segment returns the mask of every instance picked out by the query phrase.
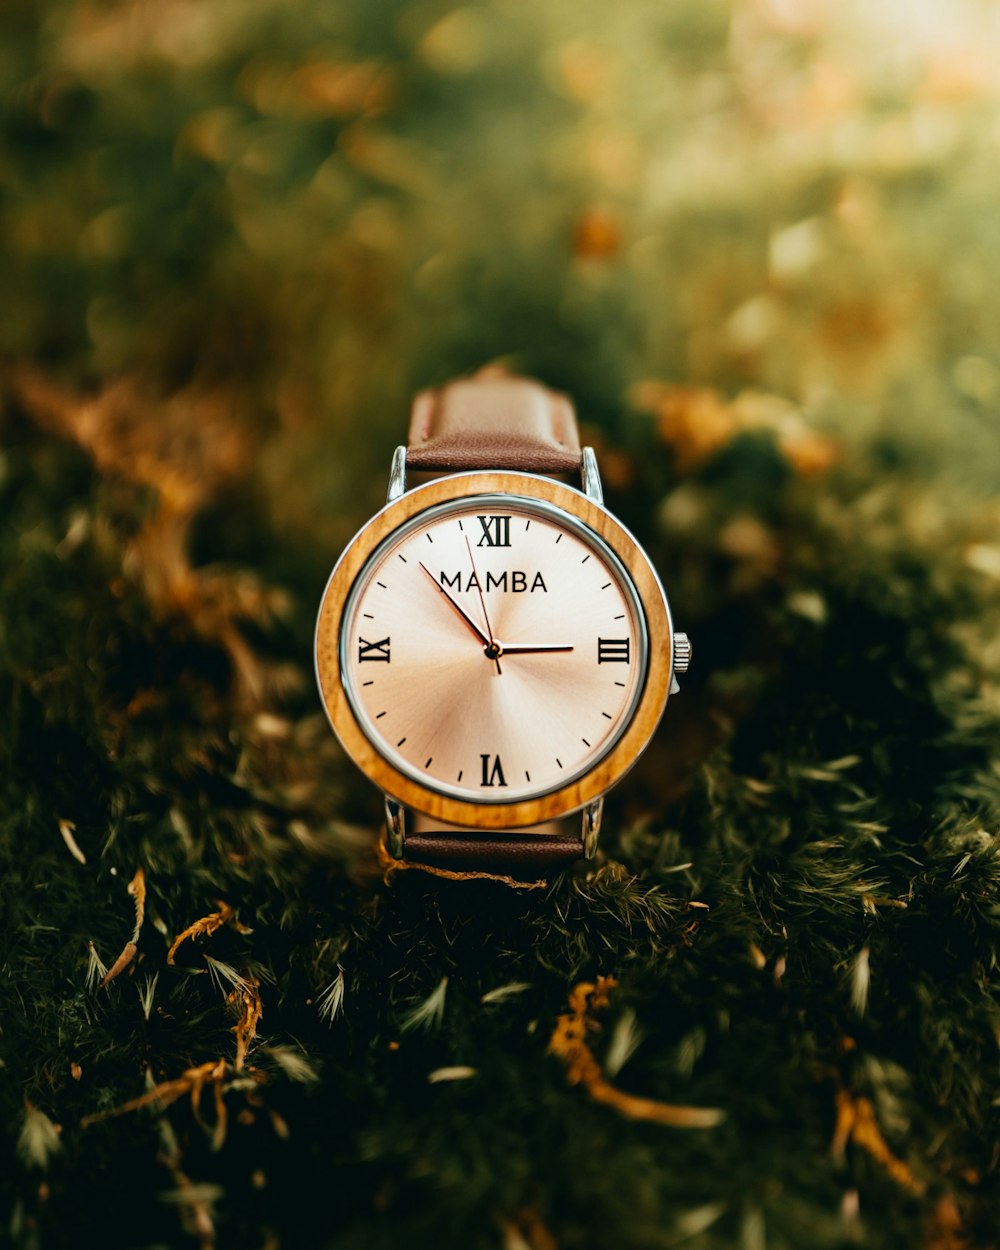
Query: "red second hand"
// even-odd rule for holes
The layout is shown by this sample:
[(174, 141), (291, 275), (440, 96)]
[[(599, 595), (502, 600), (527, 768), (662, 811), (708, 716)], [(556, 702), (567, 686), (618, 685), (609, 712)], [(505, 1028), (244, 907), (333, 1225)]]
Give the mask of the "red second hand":
[[(468, 535), (465, 535), (465, 541), (470, 558), (474, 578), (477, 588), (487, 632), (490, 639), (490, 647), (496, 646), (496, 642), (489, 619), (481, 585), (476, 568)], [(498, 654), (493, 657), (495, 662), (498, 675), (502, 675)]]

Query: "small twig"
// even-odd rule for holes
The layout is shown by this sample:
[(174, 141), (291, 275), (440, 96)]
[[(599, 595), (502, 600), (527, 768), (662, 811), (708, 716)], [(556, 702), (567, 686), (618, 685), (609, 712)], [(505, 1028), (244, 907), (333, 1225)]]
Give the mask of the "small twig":
[(219, 900), (217, 911), (196, 921), (190, 925), (176, 937), (167, 954), (167, 963), (172, 966), (175, 961), (175, 956), (178, 949), (186, 940), (200, 936), (211, 936), (227, 923), (233, 920), (235, 910), (226, 902)]
[(894, 1154), (885, 1141), (877, 1122), (872, 1101), (863, 1097), (855, 1097), (844, 1087), (838, 1089), (836, 1099), (836, 1123), (831, 1148), (834, 1159), (840, 1160), (844, 1157), (848, 1142), (852, 1141), (878, 1162), (898, 1184), (915, 1194), (922, 1195), (926, 1190), (926, 1184), (913, 1173), (909, 1166)]
[(257, 980), (238, 983), (227, 998), (227, 1005), (240, 1014), (233, 1031), (236, 1035), (236, 1055), (234, 1063), (234, 1070), (239, 1073), (244, 1067), (247, 1051), (256, 1034), (256, 1029), (262, 1015), (262, 1003)]
[(618, 1089), (607, 1080), (587, 1041), (587, 1034), (599, 1027), (590, 1017), (592, 1012), (608, 1007), (610, 1000), (610, 992), (618, 983), (612, 977), (599, 977), (595, 983), (583, 982), (574, 987), (570, 996), (570, 1012), (559, 1017), (548, 1048), (566, 1064), (569, 1082), (583, 1084), (593, 1099), (611, 1106), (629, 1118), (649, 1121), (678, 1128), (710, 1128), (719, 1124), (726, 1114), (720, 1109), (672, 1105), (626, 1093)]
[(390, 854), (383, 835), (376, 844), (376, 851), (384, 882), (389, 885), (393, 873), (406, 870), (419, 870), (440, 878), (451, 880), (489, 880), (502, 883), (514, 889), (527, 890), (546, 888), (548, 883), (545, 879), (525, 881), (507, 875), (481, 871), (455, 871), (417, 862), (397, 859)]
[(128, 891), (135, 901), (135, 922), (131, 939), (126, 943), (118, 957), (100, 982), (99, 988), (104, 988), (117, 977), (131, 964), (137, 952), (137, 942), (144, 919), (146, 891), (144, 869), (140, 866), (129, 884)]
[(221, 1083), (230, 1070), (228, 1062), (222, 1058), (185, 1070), (179, 1078), (163, 1082), (142, 1094), (108, 1111), (97, 1112), (84, 1117), (80, 1123), (84, 1127), (111, 1118), (115, 1118), (150, 1105), (166, 1108), (185, 1094), (190, 1094), (193, 1108), (197, 1119), (198, 1106), (203, 1088), (208, 1083)]

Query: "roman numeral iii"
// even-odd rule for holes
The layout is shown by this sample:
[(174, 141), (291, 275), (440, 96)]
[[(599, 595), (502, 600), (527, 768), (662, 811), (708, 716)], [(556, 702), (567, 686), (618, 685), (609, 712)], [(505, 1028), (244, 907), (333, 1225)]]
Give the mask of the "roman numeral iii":
[(390, 637), (379, 641), (371, 642), (359, 637), (359, 649), (358, 658), (359, 662), (370, 661), (379, 661), (390, 662)]
[(477, 517), (483, 532), (476, 546), (503, 547), (510, 547), (510, 515), (478, 515)]
[(621, 639), (608, 639), (598, 638), (598, 664), (615, 662), (628, 664), (630, 660), (630, 642), (629, 638)]
[(496, 785), (503, 786), (507, 785), (499, 756), (492, 757), (488, 754), (481, 754), (482, 774), (481, 785), (485, 787), (491, 787)]

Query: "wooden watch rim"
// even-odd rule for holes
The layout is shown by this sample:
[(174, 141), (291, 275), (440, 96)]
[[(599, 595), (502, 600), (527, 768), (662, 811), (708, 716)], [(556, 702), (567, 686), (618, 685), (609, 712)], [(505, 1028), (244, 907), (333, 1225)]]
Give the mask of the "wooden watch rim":
[[(672, 680), (673, 630), (666, 598), (651, 562), (632, 535), (602, 507), (576, 489), (553, 480), (529, 474), (505, 471), (456, 473), (414, 488), (378, 512), (351, 540), (330, 575), (320, 604), (315, 637), (315, 666), (321, 699), (330, 724), (347, 754), (374, 784), (399, 802), (442, 822), (469, 828), (514, 830), (542, 823), (576, 811), (603, 794), (621, 779), (648, 745), (665, 708)], [(563, 787), (535, 798), (504, 804), (484, 804), (441, 794), (401, 772), (378, 751), (358, 724), (340, 678), (339, 647), (342, 616), (355, 580), (379, 545), (400, 526), (422, 512), (441, 503), (498, 492), (548, 502), (571, 514), (601, 538), (620, 559), (635, 587), (644, 614), (648, 640), (646, 681), (630, 722), (611, 750), (587, 773)]]

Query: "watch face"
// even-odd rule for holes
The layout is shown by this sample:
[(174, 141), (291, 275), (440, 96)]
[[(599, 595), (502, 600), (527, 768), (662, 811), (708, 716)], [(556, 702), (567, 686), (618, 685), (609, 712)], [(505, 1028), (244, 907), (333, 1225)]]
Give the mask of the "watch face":
[(401, 772), (439, 794), (478, 804), (512, 803), (558, 791), (593, 769), (626, 731), (641, 696), (648, 666), (647, 628), (640, 600), (626, 569), (601, 537), (568, 512), (545, 500), (501, 494), (460, 498), (426, 509), (391, 533), (360, 568), (344, 607), (339, 644), (340, 678), (358, 724), (376, 751)]

